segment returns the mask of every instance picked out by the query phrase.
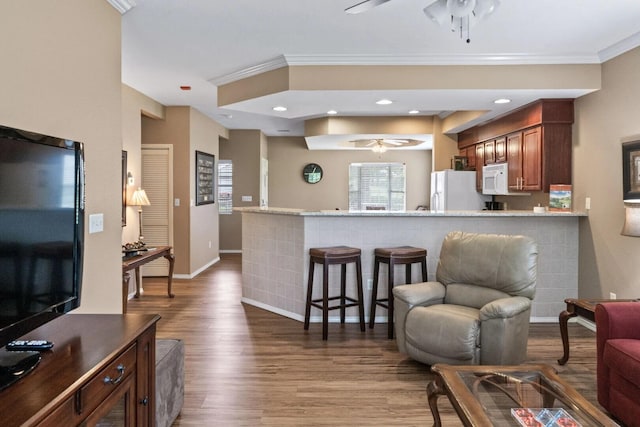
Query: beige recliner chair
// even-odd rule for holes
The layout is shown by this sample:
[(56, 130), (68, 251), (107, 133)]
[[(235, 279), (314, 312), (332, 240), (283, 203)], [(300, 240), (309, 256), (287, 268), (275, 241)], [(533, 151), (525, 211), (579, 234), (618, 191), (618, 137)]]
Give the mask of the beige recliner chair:
[(395, 303), (395, 330), (399, 350), (416, 360), (431, 365), (436, 363), (500, 365), (520, 364), (525, 361), (532, 300), (535, 292), (537, 257), (537, 245), (532, 239), (524, 236), (481, 234), (458, 232), (450, 232), (443, 241), (435, 281), (394, 287), (393, 291)]

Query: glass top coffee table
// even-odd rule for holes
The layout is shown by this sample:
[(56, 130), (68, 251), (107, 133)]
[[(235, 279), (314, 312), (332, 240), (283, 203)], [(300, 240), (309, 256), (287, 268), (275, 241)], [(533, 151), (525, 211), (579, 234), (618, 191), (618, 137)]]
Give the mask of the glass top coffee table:
[(460, 366), (437, 364), (431, 368), (437, 376), (427, 387), (429, 405), (434, 418), (434, 427), (442, 426), (437, 406), (438, 396), (447, 395), (464, 426), (516, 426), (520, 425), (543, 426), (619, 426), (614, 421), (588, 401), (557, 375), (556, 371), (548, 365), (486, 366)]

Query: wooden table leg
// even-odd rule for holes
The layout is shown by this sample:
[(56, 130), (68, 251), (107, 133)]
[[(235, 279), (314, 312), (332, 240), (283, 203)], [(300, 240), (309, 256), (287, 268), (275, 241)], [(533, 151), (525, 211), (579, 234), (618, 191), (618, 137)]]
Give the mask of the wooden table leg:
[(139, 298), (140, 297), (141, 285), (141, 280), (140, 267), (136, 268), (135, 269), (136, 287), (135, 298)]
[(125, 315), (127, 311), (128, 295), (129, 286), (131, 274), (128, 271), (123, 273), (122, 295), (122, 311)]
[(426, 389), (427, 393), (428, 401), (431, 412), (434, 419), (434, 427), (441, 427), (442, 425), (437, 404), (437, 400), (439, 396), (445, 394), (443, 387), (440, 383), (439, 378), (436, 378), (428, 384)]
[(168, 282), (168, 286), (167, 290), (169, 299), (170, 298), (174, 298), (175, 295), (172, 292), (172, 279), (174, 268), (174, 262), (175, 260), (174, 255), (169, 252), (168, 254), (164, 255), (164, 259), (165, 257), (169, 262)]
[(570, 303), (567, 303), (567, 310), (565, 310), (559, 314), (559, 322), (561, 337), (563, 345), (563, 358), (558, 359), (558, 363), (562, 365), (566, 364), (569, 358), (569, 352), (568, 329), (568, 320), (573, 317), (577, 316), (574, 305)]

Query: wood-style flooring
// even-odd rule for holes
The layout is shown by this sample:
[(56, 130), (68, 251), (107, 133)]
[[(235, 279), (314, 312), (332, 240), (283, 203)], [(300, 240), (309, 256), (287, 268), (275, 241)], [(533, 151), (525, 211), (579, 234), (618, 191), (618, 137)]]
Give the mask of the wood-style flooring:
[[(426, 385), (433, 378), (428, 366), (413, 361), (398, 352), (394, 341), (386, 338), (386, 325), (380, 324), (362, 334), (357, 324), (329, 324), (329, 341), (321, 340), (321, 324), (312, 324), (309, 331), (304, 331), (302, 323), (241, 303), (241, 255), (223, 253), (221, 261), (191, 280), (173, 280), (174, 299), (166, 297), (166, 278), (144, 278), (144, 295), (129, 301), (128, 310), (132, 313), (157, 313), (162, 316), (157, 331), (158, 338), (179, 338), (185, 341), (185, 404), (174, 426), (430, 426), (434, 423), (426, 399)], [(533, 324), (530, 331), (528, 362), (549, 364), (555, 367), (563, 378), (597, 406), (595, 370), (595, 333), (575, 323), (569, 325), (571, 356), (566, 366), (559, 366), (556, 361), (563, 354), (558, 324)], [(438, 401), (444, 426), (462, 425), (447, 399), (443, 397)]]

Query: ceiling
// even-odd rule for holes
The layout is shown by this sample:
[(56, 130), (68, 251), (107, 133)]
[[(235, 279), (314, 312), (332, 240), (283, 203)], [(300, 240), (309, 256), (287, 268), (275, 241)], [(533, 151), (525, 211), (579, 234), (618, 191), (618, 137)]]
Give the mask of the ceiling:
[[(427, 18), (422, 10), (434, 0), (393, 0), (360, 14), (346, 14), (343, 10), (362, 0), (127, 0), (135, 4), (122, 18), (122, 79), (124, 83), (167, 106), (190, 105), (229, 129), (259, 129), (269, 136), (304, 136), (304, 122), (311, 118), (326, 117), (327, 110), (336, 110), (339, 116), (407, 116), (409, 110), (418, 110), (420, 115), (439, 115), (443, 117), (460, 110), (486, 110), (484, 120), (540, 98), (579, 97), (594, 89), (556, 87), (551, 81), (546, 88), (524, 89), (505, 86), (482, 90), (456, 90), (406, 89), (283, 91), (234, 103), (223, 108), (218, 107), (218, 86), (274, 68), (301, 65), (321, 66), (356, 65), (486, 65), (521, 64), (598, 64), (639, 45), (640, 0), (503, 0), (494, 13), (471, 29), (470, 42)], [(392, 99), (394, 104), (382, 106), (374, 104), (380, 98)], [(511, 104), (496, 105), (492, 102), (498, 98), (510, 98)], [(286, 105), (287, 112), (273, 112), (274, 105)], [(185, 85), (192, 87), (189, 91), (180, 90)]]

